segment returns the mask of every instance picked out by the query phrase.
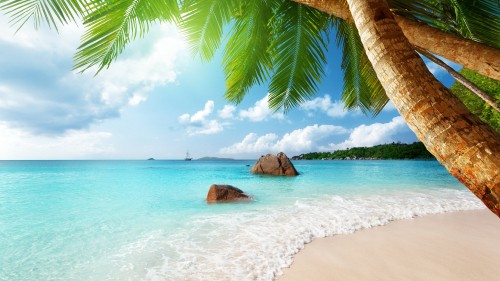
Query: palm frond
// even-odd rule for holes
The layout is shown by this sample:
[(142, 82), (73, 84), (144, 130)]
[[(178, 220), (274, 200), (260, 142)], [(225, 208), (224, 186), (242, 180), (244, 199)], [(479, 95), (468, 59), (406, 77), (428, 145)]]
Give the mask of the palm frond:
[(448, 0), (444, 1), (430, 0), (388, 0), (389, 4), (391, 8), (395, 13), (404, 17), (409, 18), (439, 29), (448, 32), (500, 49), (500, 23), (500, 3), (496, 0), (483, 0), (479, 1), (465, 0)]
[(242, 6), (239, 10), (245, 11), (238, 15), (231, 30), (231, 34), (226, 46), (223, 60), (224, 70), (226, 78), (226, 89), (225, 96), (227, 100), (235, 103), (239, 103), (253, 85), (262, 83), (268, 79), (270, 70), (272, 67), (269, 49), (272, 39), (272, 34), (268, 23), (272, 17), (274, 7), (277, 1), (261, 0), (256, 0), (252, 1), (244, 1)]
[(10, 15), (12, 24), (17, 26), (20, 28), (31, 19), (36, 29), (44, 22), (51, 28), (57, 29), (58, 24), (66, 24), (70, 22), (74, 22), (84, 15), (86, 0), (0, 0), (0, 9), (4, 10), (7, 15)]
[(342, 60), (341, 67), (344, 73), (344, 82), (342, 100), (348, 110), (360, 109), (364, 114), (376, 116), (382, 110), (389, 100), (371, 64), (368, 59), (363, 47), (360, 37), (354, 24), (339, 19), (335, 19), (334, 24), (337, 29), (336, 38), (337, 36), (337, 43), (342, 49)]
[(445, 15), (444, 7), (442, 1), (424, 0), (413, 0), (409, 1), (399, 0), (388, 0), (389, 5), (394, 13), (407, 18), (417, 21), (422, 22), (430, 26), (449, 32), (456, 32), (456, 26), (449, 26), (451, 24)]
[(479, 1), (463, 0), (448, 0), (451, 9), (453, 7), (455, 20), (457, 22), (460, 34), (465, 37), (479, 42), (484, 43), (493, 47), (500, 48), (500, 5), (497, 0), (483, 0)]
[(82, 42), (75, 57), (75, 62), (74, 69), (79, 69), (84, 71), (93, 66), (98, 65), (97, 73), (111, 64), (124, 49), (127, 44), (135, 38), (144, 36), (149, 30), (151, 24), (156, 21), (160, 21), (175, 20), (179, 14), (179, 8), (176, 0), (122, 0), (118, 1), (106, 1), (104, 5), (90, 13), (85, 19), (84, 23), (87, 29), (81, 40)]
[(274, 44), (272, 48), (273, 57), (273, 70), (274, 70), (269, 88), (269, 107), (275, 110), (283, 108), (285, 112), (300, 104), (314, 95), (317, 90), (317, 85), (324, 75), (324, 71), (326, 46), (325, 38), (328, 38), (328, 16), (317, 10), (289, 1), (284, 1), (271, 22), (272, 28), (275, 33)]
[(195, 55), (199, 55), (202, 60), (207, 61), (211, 59), (220, 45), (224, 27), (229, 21), (233, 12), (239, 1), (223, 0), (186, 0), (182, 7), (182, 20), (180, 25), (181, 29), (186, 36), (188, 42)]

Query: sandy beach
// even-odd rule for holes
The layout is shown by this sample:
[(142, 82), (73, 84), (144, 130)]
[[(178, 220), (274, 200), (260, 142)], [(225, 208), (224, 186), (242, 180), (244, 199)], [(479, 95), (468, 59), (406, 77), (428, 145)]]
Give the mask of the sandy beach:
[(316, 239), (297, 254), (291, 267), (284, 270), (284, 275), (278, 277), (278, 281), (321, 280), (335, 281), (364, 280), (455, 280), (500, 280), (500, 219), (486, 209), (478, 211), (465, 211), (427, 216), (413, 219), (392, 222), (387, 225), (359, 231), (353, 234)]

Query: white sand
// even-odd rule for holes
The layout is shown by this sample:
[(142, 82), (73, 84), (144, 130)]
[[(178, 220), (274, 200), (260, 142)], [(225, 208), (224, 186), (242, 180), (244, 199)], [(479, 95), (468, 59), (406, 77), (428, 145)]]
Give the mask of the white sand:
[(292, 266), (284, 271), (284, 275), (279, 277), (278, 281), (307, 280), (321, 281), (378, 280), (444, 280), (465, 281), (500, 280), (500, 219), (487, 210), (480, 210), (434, 215), (408, 220), (392, 222), (385, 226), (364, 230), (348, 235), (338, 235), (333, 237), (318, 239), (309, 244), (295, 256)]

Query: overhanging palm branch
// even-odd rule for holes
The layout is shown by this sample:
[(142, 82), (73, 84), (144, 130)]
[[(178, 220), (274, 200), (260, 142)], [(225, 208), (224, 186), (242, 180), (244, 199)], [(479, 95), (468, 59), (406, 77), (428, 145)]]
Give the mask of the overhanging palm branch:
[(268, 24), (273, 15), (273, 11), (276, 7), (276, 1), (262, 0), (242, 1), (242, 13), (236, 17), (230, 36), (226, 46), (223, 60), (224, 70), (226, 78), (226, 88), (225, 97), (230, 101), (237, 103), (241, 102), (243, 98), (251, 87), (256, 84), (259, 84), (267, 80), (272, 66), (271, 54), (269, 49), (272, 41), (272, 36), (270, 28)]
[(83, 16), (84, 10), (88, 7), (87, 2), (91, 2), (93, 1), (77, 0), (0, 0), (0, 8), (6, 11), (6, 14), (10, 15), (12, 23), (20, 28), (29, 20), (33, 20), (35, 28), (38, 28), (42, 22), (46, 22), (48, 26), (57, 29), (58, 24), (66, 24), (70, 22), (74, 22)]
[(447, 0), (443, 1), (431, 0), (388, 0), (389, 4), (394, 13), (405, 17), (416, 20), (430, 26), (470, 39), (483, 43), (496, 48), (500, 48), (500, 23), (500, 3), (496, 0)]
[[(54, 27), (83, 17), (87, 30), (75, 58), (75, 68), (84, 70), (97, 65), (99, 70), (108, 66), (123, 50), (130, 41), (145, 34), (154, 21), (175, 19), (179, 14), (178, 5), (182, 5), (182, 20), (180, 25), (193, 49), (205, 61), (210, 59), (221, 44), (224, 26), (234, 19), (223, 62), (227, 85), (226, 98), (239, 103), (251, 86), (265, 81), (271, 76), (269, 105), (275, 109), (282, 108), (286, 111), (314, 95), (318, 84), (324, 75), (325, 54), (328, 25), (328, 17), (320, 12), (289, 1), (275, 0), (246, 1), (240, 0), (42, 0), (0, 0), (0, 8), (9, 13), (13, 22), (21, 25), (33, 18), (36, 27), (43, 21)], [(420, 21), (425, 24), (500, 48), (500, 10), (498, 0), (471, 1), (467, 0), (389, 0), (392, 9), (397, 14)], [(365, 113), (378, 114), (387, 100), (360, 45), (352, 27), (339, 25), (338, 36), (345, 36), (341, 40), (344, 51), (343, 68), (345, 73), (344, 100), (348, 108), (360, 107)]]
[(271, 22), (272, 29), (275, 33), (274, 44), (272, 48), (273, 68), (273, 74), (269, 88), (269, 107), (275, 110), (282, 108), (285, 112), (298, 105), (316, 94), (318, 84), (324, 76), (324, 66), (326, 62), (325, 54), (327, 45), (325, 40), (328, 36), (328, 16), (317, 10), (289, 1), (284, 1)]
[(373, 68), (367, 57), (355, 25), (340, 19), (334, 19), (334, 23), (337, 31), (337, 43), (342, 49), (342, 60), (341, 67), (344, 73), (344, 82), (342, 99), (347, 109), (352, 110), (359, 109), (367, 115), (371, 114), (375, 116), (382, 110), (389, 100), (382, 86), (379, 81)]
[(138, 37), (144, 36), (149, 30), (151, 24), (156, 21), (164, 21), (173, 20), (178, 17), (179, 13), (178, 5), (176, 0), (121, 0), (119, 1), (106, 1), (100, 8), (93, 11), (86, 17), (84, 23), (87, 29), (81, 40), (82, 42), (75, 57), (75, 63), (74, 68), (84, 71), (89, 68), (96, 65), (98, 66), (98, 72), (111, 64), (123, 50), (128, 43)]
[(223, 0), (185, 0), (182, 9), (182, 20), (180, 24), (181, 29), (187, 37), (188, 42), (192, 49), (195, 55), (199, 55), (203, 61), (207, 61), (211, 59), (221, 43), (224, 25), (228, 24), (235, 9), (238, 8), (239, 1)]
[(419, 47), (415, 46), (415, 48), (420, 54), (439, 66), (449, 73), (455, 80), (455, 81), (459, 83), (468, 90), (481, 99), (495, 110), (500, 113), (500, 105), (493, 96), (487, 93), (481, 89), (471, 81), (469, 80), (444, 62), (443, 61), (426, 50)]
[(460, 33), (463, 36), (489, 45), (493, 47), (500, 48), (500, 3), (496, 0), (483, 0), (479, 1), (463, 0), (449, 0), (448, 2), (454, 11), (455, 19), (458, 24)]

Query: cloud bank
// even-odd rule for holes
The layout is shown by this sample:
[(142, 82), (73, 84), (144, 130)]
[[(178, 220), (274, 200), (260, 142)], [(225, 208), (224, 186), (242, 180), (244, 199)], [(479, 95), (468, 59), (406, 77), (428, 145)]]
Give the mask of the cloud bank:
[(245, 110), (241, 110), (239, 113), (239, 117), (244, 120), (248, 120), (254, 122), (259, 122), (271, 119), (278, 119), (283, 120), (285, 117), (283, 113), (276, 113), (269, 109), (268, 102), (268, 95), (255, 103), (255, 105)]
[[(247, 134), (242, 141), (221, 149), (220, 154), (237, 154), (260, 153), (276, 153), (282, 151), (289, 153), (303, 153), (313, 151), (330, 151), (354, 147), (370, 146), (393, 142), (393, 136), (408, 129), (408, 128), (401, 117), (396, 117), (387, 123), (376, 123), (369, 125), (361, 125), (353, 129), (348, 129), (342, 126), (326, 125), (314, 125), (295, 130), (285, 134), (280, 138), (277, 134), (271, 133), (260, 136), (254, 133)], [(330, 143), (323, 146), (321, 141), (333, 136), (341, 136), (348, 135), (347, 139), (338, 143)]]
[(3, 159), (61, 159), (62, 154), (64, 159), (93, 159), (97, 157), (102, 157), (102, 155), (112, 155), (116, 152), (114, 147), (111, 143), (113, 136), (110, 132), (87, 132), (83, 131), (69, 130), (62, 134), (57, 136), (33, 135), (23, 130), (10, 127), (6, 122), (0, 121), (0, 154)]
[(319, 125), (315, 124), (301, 129), (298, 129), (284, 135), (281, 139), (274, 132), (260, 137), (254, 133), (247, 134), (242, 141), (221, 149), (219, 153), (224, 154), (260, 153), (268, 152), (273, 152), (275, 153), (281, 151), (294, 152), (298, 152), (310, 150), (317, 148), (317, 142), (329, 136), (347, 134), (348, 130), (340, 126), (328, 125)]
[(330, 151), (349, 148), (356, 147), (365, 147), (394, 142), (393, 136), (406, 130), (408, 130), (408, 128), (402, 117), (399, 116), (394, 118), (388, 123), (376, 123), (369, 125), (362, 125), (354, 128), (350, 134), (348, 139), (340, 143), (336, 144), (330, 143), (329, 145), (321, 147), (322, 150)]
[(179, 116), (178, 119), (179, 124), (185, 127), (188, 135), (205, 135), (216, 134), (224, 131), (224, 128), (230, 125), (234, 122), (248, 121), (251, 122), (261, 122), (273, 119), (284, 120), (285, 118), (284, 113), (276, 113), (268, 108), (267, 96), (255, 102), (254, 106), (246, 109), (237, 110), (236, 106), (230, 105), (226, 105), (221, 109), (217, 111), (217, 116), (211, 116), (215, 111), (215, 105), (214, 101), (210, 100), (207, 101), (203, 109), (193, 114), (186, 113)]
[(344, 109), (344, 104), (340, 101), (336, 101), (332, 102), (329, 95), (324, 95), (323, 97), (319, 97), (309, 101), (304, 102), (301, 106), (301, 109), (311, 112), (321, 112), (331, 117), (337, 118), (341, 118), (347, 115), (348, 111)]
[(14, 36), (14, 32), (3, 17), (0, 21), (0, 79), (0, 120), (8, 123), (10, 127), (22, 129), (32, 134), (61, 135), (68, 131), (87, 128), (92, 124), (101, 122), (107, 119), (118, 117), (125, 107), (137, 105), (146, 100), (150, 92), (157, 87), (176, 81), (178, 71), (176, 66), (185, 53), (186, 47), (178, 32), (171, 26), (157, 27), (163, 31), (161, 37), (155, 39), (154, 45), (148, 53), (128, 53), (95, 77), (92, 69), (82, 74), (70, 71), (73, 63), (72, 57), (79, 43), (79, 37), (83, 30), (73, 26), (62, 27), (59, 34), (52, 31), (43, 29), (36, 31), (29, 26), (24, 27)]

